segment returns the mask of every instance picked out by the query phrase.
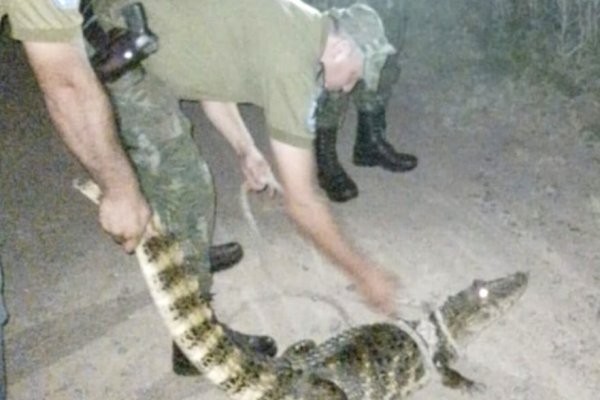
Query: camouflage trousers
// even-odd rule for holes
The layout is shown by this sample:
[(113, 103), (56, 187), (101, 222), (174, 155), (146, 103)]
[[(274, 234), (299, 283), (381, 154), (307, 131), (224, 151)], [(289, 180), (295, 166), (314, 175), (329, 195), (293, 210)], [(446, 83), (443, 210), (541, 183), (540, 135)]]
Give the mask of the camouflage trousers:
[(351, 97), (357, 109), (364, 111), (372, 110), (381, 106), (385, 107), (392, 94), (392, 88), (399, 78), (401, 70), (400, 61), (400, 56), (405, 36), (407, 18), (406, 13), (405, 0), (302, 0), (321, 11), (325, 11), (331, 8), (344, 8), (356, 3), (364, 3), (372, 7), (379, 15), (382, 20), (388, 40), (396, 48), (397, 52), (389, 56), (381, 72), (378, 90), (367, 90), (362, 82), (358, 83), (354, 90), (349, 94), (325, 91), (319, 99), (317, 111), (317, 127), (326, 128), (337, 127)]
[(182, 242), (189, 273), (198, 274), (201, 285), (201, 293), (208, 294), (212, 282), (209, 270), (208, 251), (212, 236), (214, 217), (214, 203), (215, 197), (212, 179), (208, 166), (200, 155), (198, 147), (191, 135), (192, 127), (190, 122), (180, 109), (179, 101), (161, 80), (139, 67), (127, 73), (116, 81), (107, 85), (110, 94), (117, 119), (120, 137), (123, 145), (133, 164), (141, 186), (142, 191), (154, 212), (158, 214), (164, 227)]

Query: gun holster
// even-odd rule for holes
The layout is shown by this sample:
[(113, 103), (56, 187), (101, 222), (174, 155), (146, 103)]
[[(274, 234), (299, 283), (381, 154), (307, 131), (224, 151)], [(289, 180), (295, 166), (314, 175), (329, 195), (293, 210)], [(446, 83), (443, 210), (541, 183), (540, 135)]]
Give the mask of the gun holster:
[(120, 10), (127, 28), (112, 28), (108, 33), (104, 32), (95, 19), (89, 7), (83, 14), (85, 19), (89, 21), (84, 29), (84, 35), (97, 52), (91, 57), (91, 63), (101, 81), (110, 82), (115, 80), (128, 70), (140, 64), (140, 62), (158, 50), (158, 38), (148, 27), (145, 13), (141, 3), (133, 3), (125, 6)]

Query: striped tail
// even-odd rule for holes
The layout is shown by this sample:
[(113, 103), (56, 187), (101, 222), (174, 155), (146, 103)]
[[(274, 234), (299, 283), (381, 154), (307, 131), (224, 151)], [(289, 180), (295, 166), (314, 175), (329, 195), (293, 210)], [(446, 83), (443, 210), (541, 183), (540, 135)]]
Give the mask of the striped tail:
[(232, 399), (253, 400), (271, 398), (270, 394), (277, 390), (279, 379), (273, 363), (241, 348), (229, 337), (216, 319), (208, 301), (200, 298), (197, 277), (186, 273), (183, 267), (183, 253), (178, 243), (172, 235), (159, 235), (145, 238), (135, 251), (138, 261), (154, 301), (174, 340), (188, 358), (207, 378), (227, 392)]
[[(273, 363), (243, 349), (227, 336), (223, 328), (216, 319), (208, 301), (200, 298), (198, 277), (187, 274), (183, 266), (184, 257), (182, 249), (173, 236), (163, 233), (159, 219), (155, 215), (151, 229), (147, 230), (136, 250), (137, 259), (153, 300), (173, 339), (188, 358), (208, 379), (220, 387), (234, 400), (275, 400), (291, 398), (285, 392), (284, 387), (290, 387), (281, 381), (289, 381), (289, 376), (281, 371), (277, 372)], [(80, 182), (75, 180), (74, 187), (94, 203), (98, 204), (101, 197), (100, 188), (92, 181)]]

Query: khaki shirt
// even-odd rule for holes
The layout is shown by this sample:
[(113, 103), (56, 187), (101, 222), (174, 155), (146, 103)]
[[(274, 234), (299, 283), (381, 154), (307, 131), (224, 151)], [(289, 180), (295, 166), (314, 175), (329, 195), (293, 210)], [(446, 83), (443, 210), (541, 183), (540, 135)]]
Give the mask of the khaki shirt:
[(0, 0), (0, 18), (8, 15), (11, 28), (11, 34), (13, 38), (23, 41), (52, 42), (67, 42), (81, 35), (81, 28), (82, 18), (79, 12), (79, 1), (75, 0)]
[[(329, 27), (329, 20), (316, 10), (297, 0), (142, 0), (146, 10), (149, 26), (159, 37), (159, 51), (145, 61), (146, 68), (174, 88), (180, 98), (194, 100), (209, 100), (254, 104), (263, 108), (270, 136), (292, 145), (304, 147), (310, 146), (314, 135), (314, 112), (321, 85), (316, 82), (320, 67), (319, 61)], [(112, 10), (113, 19), (118, 15)]]

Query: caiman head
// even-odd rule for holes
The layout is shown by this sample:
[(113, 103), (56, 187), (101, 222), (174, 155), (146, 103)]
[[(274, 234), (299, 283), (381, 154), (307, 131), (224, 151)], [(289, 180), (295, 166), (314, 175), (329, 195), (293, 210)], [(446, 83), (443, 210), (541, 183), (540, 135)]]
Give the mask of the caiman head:
[(528, 281), (528, 273), (518, 272), (508, 276), (490, 281), (476, 280), (467, 288), (448, 298), (435, 316), (442, 321), (437, 322), (443, 324), (449, 339), (459, 345), (464, 344), (471, 338), (499, 318), (516, 303), (526, 289)]

